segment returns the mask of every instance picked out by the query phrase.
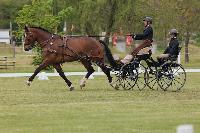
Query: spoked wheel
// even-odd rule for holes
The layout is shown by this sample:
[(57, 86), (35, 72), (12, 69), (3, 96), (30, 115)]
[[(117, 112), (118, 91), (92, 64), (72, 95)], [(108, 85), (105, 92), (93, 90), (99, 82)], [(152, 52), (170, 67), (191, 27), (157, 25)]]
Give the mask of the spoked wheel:
[(146, 87), (145, 76), (147, 72), (146, 73), (146, 69), (144, 65), (141, 64), (140, 63), (138, 68), (136, 68), (138, 72), (138, 77), (137, 75), (138, 78), (137, 79), (136, 86), (140, 91), (144, 89)]
[(111, 87), (112, 87), (117, 90), (119, 90), (121, 88), (120, 79), (120, 77), (121, 79), (120, 74), (121, 76), (120, 71), (114, 71), (113, 74), (114, 72), (113, 76), (112, 83), (110, 83)]
[(157, 90), (161, 87), (158, 86), (157, 75), (156, 77), (157, 73), (157, 67), (147, 67), (145, 75), (145, 79), (144, 77), (147, 86), (152, 90)]
[(183, 67), (182, 66), (182, 65), (175, 63), (167, 63), (162, 66), (162, 70), (160, 75), (158, 73), (158, 83), (161, 88), (165, 91), (169, 90), (170, 91), (179, 91), (184, 85), (186, 81), (186, 73)]
[(170, 72), (167, 70), (164, 71), (162, 68), (162, 67), (157, 70), (157, 75), (156, 75), (158, 80), (158, 84), (162, 90), (166, 91), (169, 86), (171, 85), (172, 81), (169, 75)]
[(119, 77), (120, 81), (120, 85), (126, 90), (129, 90), (133, 88), (136, 84), (138, 77), (138, 70), (135, 68), (138, 67), (139, 63), (135, 64), (135, 62), (131, 62), (127, 64), (126, 64), (123, 66), (122, 67), (120, 71), (120, 79)]

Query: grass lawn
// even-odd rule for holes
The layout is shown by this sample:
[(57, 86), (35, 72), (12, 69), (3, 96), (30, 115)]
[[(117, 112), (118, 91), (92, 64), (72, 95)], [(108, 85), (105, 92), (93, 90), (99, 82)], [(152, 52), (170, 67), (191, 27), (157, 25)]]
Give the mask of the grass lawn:
[(108, 84), (105, 76), (101, 76), (97, 77), (93, 80), (88, 80), (85, 90), (80, 90), (78, 84), (81, 77), (68, 77), (73, 83), (75, 87), (76, 91), (69, 92), (63, 80), (58, 77), (52, 77), (47, 81), (40, 81), (36, 79), (30, 87), (25, 86), (25, 82), (28, 78), (0, 78), (0, 132), (5, 133), (176, 133), (176, 126), (183, 124), (193, 124), (196, 133), (200, 132), (200, 92), (199, 79), (200, 73), (187, 74), (187, 81), (185, 86), (181, 92), (176, 93), (172, 92), (154, 91), (147, 89), (143, 91), (114, 91)]

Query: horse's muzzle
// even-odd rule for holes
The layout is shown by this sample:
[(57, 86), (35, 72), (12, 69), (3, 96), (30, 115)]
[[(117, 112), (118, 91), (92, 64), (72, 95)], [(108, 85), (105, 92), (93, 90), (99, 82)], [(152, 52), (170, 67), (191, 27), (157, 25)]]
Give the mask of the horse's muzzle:
[(29, 48), (24, 48), (25, 51), (29, 51)]
[(25, 46), (24, 49), (26, 51), (28, 51), (32, 49), (32, 47), (30, 46)]

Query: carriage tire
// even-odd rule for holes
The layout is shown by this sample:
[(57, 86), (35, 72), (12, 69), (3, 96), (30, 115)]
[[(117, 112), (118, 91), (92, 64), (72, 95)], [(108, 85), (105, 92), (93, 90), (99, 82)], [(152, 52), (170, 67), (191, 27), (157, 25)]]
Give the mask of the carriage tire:
[[(161, 75), (159, 78), (158, 76), (158, 84), (162, 90), (166, 91), (170, 91), (175, 92), (180, 91), (183, 86), (185, 85), (186, 79), (186, 74), (185, 70), (181, 64), (175, 63), (169, 62), (171, 63), (166, 63), (166, 68), (163, 68), (167, 70), (163, 70), (162, 68)], [(165, 86), (162, 84), (166, 84)], [(159, 74), (157, 75), (159, 76)]]

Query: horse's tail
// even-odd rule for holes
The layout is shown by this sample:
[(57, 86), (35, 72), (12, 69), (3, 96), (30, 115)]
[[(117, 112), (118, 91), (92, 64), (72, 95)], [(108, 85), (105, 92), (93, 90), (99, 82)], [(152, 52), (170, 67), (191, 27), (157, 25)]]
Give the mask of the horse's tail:
[(114, 59), (112, 54), (109, 48), (104, 41), (100, 40), (99, 41), (100, 43), (104, 45), (107, 58), (109, 62), (112, 67), (116, 67), (118, 65)]

